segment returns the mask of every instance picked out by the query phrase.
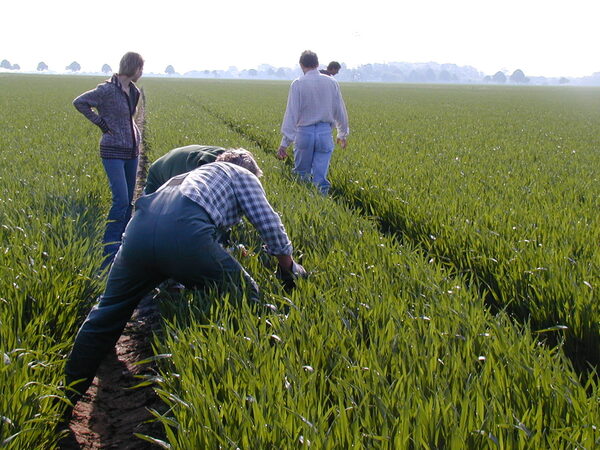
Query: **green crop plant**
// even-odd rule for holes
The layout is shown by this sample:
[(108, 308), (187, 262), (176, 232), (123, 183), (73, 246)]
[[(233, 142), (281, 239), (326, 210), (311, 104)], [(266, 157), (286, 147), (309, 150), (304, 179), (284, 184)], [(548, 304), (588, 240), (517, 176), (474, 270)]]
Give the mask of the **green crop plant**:
[(19, 448), (51, 448), (56, 439), (54, 428), (61, 407), (54, 401), (60, 394), (58, 387), (61, 380), (64, 359), (82, 317), (101, 288), (101, 281), (95, 275), (101, 256), (100, 233), (109, 195), (97, 152), (97, 138), (80, 118), (69, 101), (88, 86), (90, 80), (74, 78), (68, 80), (52, 77), (0, 76), (0, 189), (0, 354), (0, 447)]
[[(250, 227), (245, 227), (236, 235), (252, 252), (241, 261), (262, 286), (266, 303), (278, 306), (279, 312), (271, 314), (209, 294), (190, 293), (177, 305), (164, 301), (170, 324), (156, 343), (164, 369), (157, 389), (172, 411), (156, 415), (165, 425), (171, 447), (184, 448), (218, 445), (244, 448), (293, 446), (311, 443), (319, 448), (374, 447), (393, 448), (458, 446), (559, 447), (595, 445), (598, 414), (595, 376), (583, 388), (560, 347), (546, 348), (527, 326), (517, 326), (505, 313), (491, 314), (469, 277), (430, 257), (425, 248), (382, 235), (375, 222), (362, 218), (342, 203), (319, 197), (314, 190), (293, 181), (288, 175), (289, 165), (275, 160), (272, 151), (278, 143), (247, 117), (243, 123), (232, 119), (253, 109), (260, 115), (255, 89), (251, 100), (246, 100), (246, 85), (184, 81), (165, 84), (150, 80), (147, 85), (150, 114), (149, 129), (153, 151), (187, 143), (246, 147), (256, 154), (265, 172), (263, 182), (269, 198), (280, 213), (305, 266), (314, 273), (290, 295), (284, 294), (260, 255), (260, 243)], [(542, 336), (557, 334), (560, 341), (564, 331), (560, 328), (546, 330)], [(577, 405), (572, 407), (574, 391)]]
[[(491, 304), (540, 329), (556, 326), (566, 326), (566, 351), (580, 370), (588, 370), (588, 364), (597, 365), (600, 352), (600, 314), (598, 299), (600, 259), (597, 243), (600, 239), (597, 137), (593, 126), (600, 118), (595, 106), (600, 92), (596, 89), (521, 88), (474, 86), (351, 85), (342, 86), (350, 114), (351, 134), (349, 149), (334, 152), (331, 173), (335, 197), (378, 221), (382, 231), (423, 247), (431, 257), (445, 263), (450, 271), (467, 275)], [(182, 83), (179, 104), (204, 111), (264, 150), (273, 151), (278, 145), (288, 83), (275, 82), (248, 83), (194, 82)]]
[[(178, 145), (201, 144), (249, 148), (265, 173), (261, 181), (311, 276), (286, 293), (274, 275), (273, 259), (263, 253), (258, 235), (246, 222), (233, 235), (248, 251), (232, 250), (261, 286), (263, 305), (252, 305), (215, 292), (193, 292), (159, 298), (165, 327), (153, 338), (159, 374), (150, 379), (168, 409), (154, 412), (165, 428), (166, 442), (144, 438), (168, 448), (352, 448), (593, 448), (600, 445), (600, 395), (596, 372), (578, 373), (572, 366), (573, 339), (588, 339), (597, 323), (597, 249), (577, 234), (597, 238), (597, 217), (585, 209), (597, 207), (594, 138), (587, 129), (596, 114), (592, 109), (595, 90), (510, 89), (482, 87), (342, 85), (353, 128), (348, 150), (335, 152), (330, 175), (336, 190), (329, 199), (290, 176), (291, 164), (274, 158), (289, 83), (142, 79), (146, 95), (147, 149), (150, 162)], [(0, 345), (4, 363), (0, 369), (0, 445), (15, 448), (52, 447), (58, 437), (53, 430), (60, 409), (52, 402), (62, 377), (64, 359), (79, 324), (103, 286), (96, 273), (100, 260), (100, 233), (111, 198), (97, 153), (98, 134), (69, 104), (76, 95), (94, 84), (86, 77), (1, 76), (0, 85), (0, 165), (0, 260), (1, 264)], [(588, 294), (584, 299), (577, 286), (585, 280)], [(565, 144), (570, 160), (556, 146)], [(552, 301), (564, 295), (573, 303)]]

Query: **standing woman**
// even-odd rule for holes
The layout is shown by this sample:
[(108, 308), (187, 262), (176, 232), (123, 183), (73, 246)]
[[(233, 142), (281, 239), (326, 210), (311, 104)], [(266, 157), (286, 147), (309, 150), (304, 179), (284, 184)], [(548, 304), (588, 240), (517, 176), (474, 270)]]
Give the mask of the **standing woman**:
[(122, 235), (132, 213), (132, 203), (136, 179), (140, 141), (140, 132), (134, 120), (134, 116), (140, 96), (140, 91), (134, 84), (142, 75), (144, 61), (138, 53), (128, 52), (121, 58), (119, 72), (95, 88), (80, 95), (73, 102), (76, 109), (101, 129), (100, 154), (109, 182), (112, 193), (112, 205), (108, 215), (107, 223), (103, 239), (105, 257), (103, 267), (111, 263), (120, 246)]

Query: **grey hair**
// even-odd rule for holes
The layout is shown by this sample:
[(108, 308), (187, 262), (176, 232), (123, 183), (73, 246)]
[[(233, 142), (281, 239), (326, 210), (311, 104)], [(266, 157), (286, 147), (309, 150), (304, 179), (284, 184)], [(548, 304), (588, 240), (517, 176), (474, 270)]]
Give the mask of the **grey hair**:
[(263, 173), (256, 162), (252, 153), (247, 150), (243, 148), (239, 148), (235, 149), (228, 149), (217, 157), (216, 161), (228, 162), (242, 167), (248, 170), (256, 176), (261, 177)]

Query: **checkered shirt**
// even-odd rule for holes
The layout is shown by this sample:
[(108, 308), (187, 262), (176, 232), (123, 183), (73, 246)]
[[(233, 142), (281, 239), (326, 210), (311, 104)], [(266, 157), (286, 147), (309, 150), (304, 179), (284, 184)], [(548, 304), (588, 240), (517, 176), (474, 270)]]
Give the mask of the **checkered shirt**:
[(243, 216), (247, 217), (250, 222), (256, 228), (267, 247), (267, 251), (272, 255), (292, 255), (292, 246), (279, 216), (273, 209), (266, 198), (262, 185), (256, 176), (246, 169), (234, 164), (226, 162), (215, 162), (200, 167), (188, 173), (184, 180), (179, 187), (181, 193), (202, 207), (208, 214), (217, 227), (228, 228), (240, 222)]

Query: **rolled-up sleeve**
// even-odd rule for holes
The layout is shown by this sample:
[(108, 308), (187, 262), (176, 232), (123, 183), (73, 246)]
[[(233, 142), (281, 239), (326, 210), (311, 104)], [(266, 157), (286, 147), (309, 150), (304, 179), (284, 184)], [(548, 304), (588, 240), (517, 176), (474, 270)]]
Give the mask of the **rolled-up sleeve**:
[(267, 252), (272, 255), (291, 255), (293, 250), (291, 242), (288, 237), (280, 217), (272, 208), (267, 199), (259, 180), (253, 175), (249, 173), (236, 179), (236, 194), (239, 204), (245, 215), (258, 232), (267, 247)]

